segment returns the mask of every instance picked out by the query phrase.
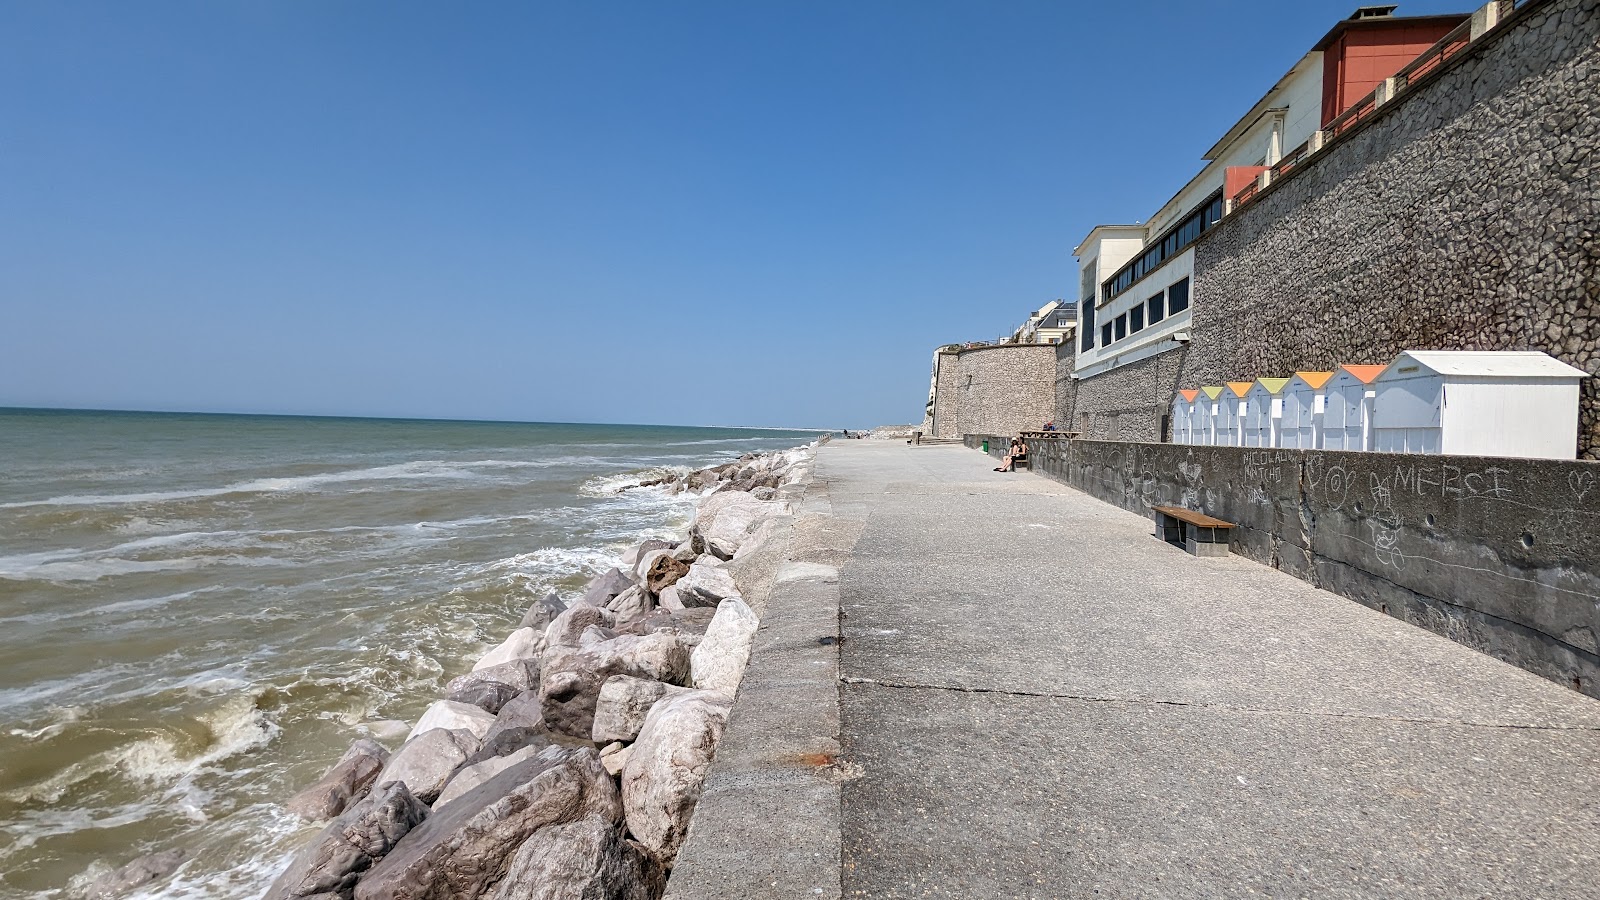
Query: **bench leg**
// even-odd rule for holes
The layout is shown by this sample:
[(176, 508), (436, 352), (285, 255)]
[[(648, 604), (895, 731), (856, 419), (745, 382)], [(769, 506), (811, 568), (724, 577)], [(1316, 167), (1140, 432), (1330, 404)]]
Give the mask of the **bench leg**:
[(1229, 546), (1226, 529), (1202, 528), (1185, 522), (1186, 528), (1185, 549), (1192, 555), (1200, 557), (1224, 557), (1229, 555)]

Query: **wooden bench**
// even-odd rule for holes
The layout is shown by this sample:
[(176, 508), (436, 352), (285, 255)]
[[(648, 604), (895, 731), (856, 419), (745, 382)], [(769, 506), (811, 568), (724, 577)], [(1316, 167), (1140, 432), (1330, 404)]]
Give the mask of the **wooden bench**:
[(1167, 506), (1152, 507), (1157, 530), (1157, 536), (1168, 542), (1181, 546), (1193, 555), (1209, 557), (1214, 556), (1225, 556), (1229, 554), (1229, 532), (1233, 524), (1187, 508)]

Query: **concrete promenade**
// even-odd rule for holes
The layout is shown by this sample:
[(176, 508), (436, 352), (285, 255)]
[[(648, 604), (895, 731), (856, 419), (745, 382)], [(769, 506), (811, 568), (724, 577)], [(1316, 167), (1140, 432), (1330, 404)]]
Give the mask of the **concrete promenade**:
[(909, 447), (900, 442), (838, 441), (819, 452), (816, 480), (802, 505), (747, 677), (669, 896), (1022, 897), (1600, 897), (1600, 703), (1239, 557), (1198, 560), (1153, 538), (1151, 522), (1033, 474), (994, 474), (990, 458), (958, 446)]

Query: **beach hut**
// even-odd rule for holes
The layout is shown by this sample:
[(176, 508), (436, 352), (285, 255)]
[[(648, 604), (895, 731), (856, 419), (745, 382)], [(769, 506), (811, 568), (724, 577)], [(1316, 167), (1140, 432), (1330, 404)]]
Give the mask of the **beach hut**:
[(1215, 432), (1215, 444), (1221, 446), (1242, 446), (1244, 425), (1245, 398), (1254, 382), (1227, 382), (1217, 402), (1217, 408)]
[(1367, 451), (1372, 449), (1371, 428), (1374, 393), (1372, 383), (1385, 367), (1380, 365), (1342, 365), (1324, 386), (1325, 402), (1323, 424), (1323, 449), (1332, 450)]
[(1283, 412), (1280, 424), (1279, 447), (1299, 449), (1321, 449), (1326, 396), (1325, 391), (1326, 384), (1333, 376), (1332, 372), (1307, 371), (1295, 373), (1283, 391), (1282, 404)]
[(1279, 447), (1280, 422), (1283, 413), (1282, 394), (1290, 378), (1265, 377), (1257, 379), (1246, 393), (1243, 436), (1243, 447)]
[(1174, 397), (1170, 416), (1171, 440), (1174, 444), (1192, 444), (1191, 433), (1194, 408), (1199, 392), (1195, 390), (1179, 390)]
[(1576, 459), (1578, 427), (1579, 384), (1588, 374), (1538, 351), (1411, 351), (1404, 351), (1374, 379), (1373, 449), (1382, 452), (1472, 455), (1559, 459)]
[(1191, 426), (1191, 436), (1193, 444), (1202, 445), (1215, 445), (1217, 420), (1221, 402), (1221, 397), (1226, 389), (1221, 386), (1202, 386), (1199, 391), (1194, 411), (1195, 419)]

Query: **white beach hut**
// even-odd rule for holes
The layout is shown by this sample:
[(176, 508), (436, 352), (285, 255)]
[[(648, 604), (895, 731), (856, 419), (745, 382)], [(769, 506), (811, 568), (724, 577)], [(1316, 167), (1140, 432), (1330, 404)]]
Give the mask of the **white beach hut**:
[(1245, 420), (1245, 398), (1254, 382), (1227, 382), (1217, 401), (1217, 407), (1215, 433), (1215, 444), (1221, 446), (1242, 446)]
[(1385, 367), (1380, 365), (1342, 365), (1324, 386), (1325, 402), (1322, 439), (1324, 450), (1370, 451), (1372, 447), (1371, 427), (1373, 406), (1375, 394), (1372, 383)]
[(1170, 417), (1171, 439), (1174, 444), (1193, 444), (1191, 431), (1194, 418), (1194, 409), (1199, 392), (1195, 390), (1180, 390), (1174, 396)]
[(1279, 447), (1279, 429), (1283, 412), (1282, 394), (1290, 378), (1265, 377), (1257, 379), (1246, 393), (1243, 438), (1243, 447)]
[(1284, 390), (1282, 400), (1283, 413), (1281, 421), (1279, 447), (1298, 449), (1321, 449), (1326, 397), (1325, 388), (1334, 372), (1303, 371), (1295, 373)]
[(1216, 430), (1217, 418), (1221, 403), (1221, 397), (1226, 388), (1219, 386), (1203, 386), (1199, 390), (1194, 409), (1194, 419), (1191, 425), (1191, 442), (1197, 445), (1214, 445), (1216, 441)]
[(1374, 381), (1373, 448), (1379, 452), (1432, 453), (1560, 459), (1576, 459), (1578, 424), (1579, 384), (1588, 374), (1538, 351), (1412, 351), (1402, 352)]

